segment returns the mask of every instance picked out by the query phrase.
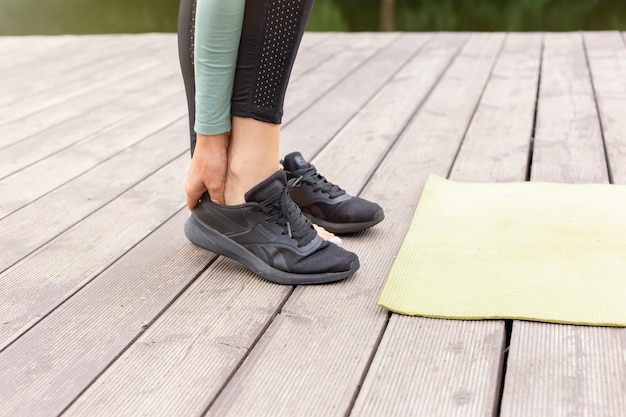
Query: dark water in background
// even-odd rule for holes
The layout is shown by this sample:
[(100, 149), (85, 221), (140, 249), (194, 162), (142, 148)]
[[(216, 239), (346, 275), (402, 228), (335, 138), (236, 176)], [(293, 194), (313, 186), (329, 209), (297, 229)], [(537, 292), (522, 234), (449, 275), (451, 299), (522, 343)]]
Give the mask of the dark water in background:
[[(472, 31), (553, 31), (626, 29), (626, 0), (395, 0), (395, 29), (411, 31), (457, 30)], [(157, 31), (162, 32), (175, 32), (179, 0), (0, 0), (0, 35), (84, 33), (119, 33)], [(316, 0), (308, 30), (365, 31), (379, 30), (380, 25), (380, 0)]]

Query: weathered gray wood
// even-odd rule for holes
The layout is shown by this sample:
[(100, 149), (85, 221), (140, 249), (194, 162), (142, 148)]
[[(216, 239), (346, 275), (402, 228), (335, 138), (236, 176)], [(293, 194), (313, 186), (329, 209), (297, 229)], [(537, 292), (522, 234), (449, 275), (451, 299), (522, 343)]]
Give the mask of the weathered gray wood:
[(190, 145), (180, 137), (185, 125), (184, 119), (179, 121), (107, 160), (90, 170), (1, 220), (2, 240), (0, 240), (0, 273), (87, 216), (100, 208), (168, 162), (185, 152)]
[(13, 49), (17, 47), (20, 47), (20, 38), (16, 36), (4, 36), (0, 37), (0, 53), (4, 53), (9, 52)]
[[(364, 95), (354, 112), (347, 111), (331, 130), (322, 118), (312, 119), (316, 100), (333, 105), (314, 87), (301, 115), (292, 117), (292, 124), (311, 116), (307, 132), (287, 126), (283, 148), (303, 150), (308, 157), (323, 149), (314, 162), (326, 176), (355, 193), (365, 185), (363, 196), (384, 204), (388, 217), (383, 224), (366, 233), (343, 239), (346, 247), (361, 254), (362, 270), (350, 281), (332, 286), (298, 289), (264, 335), (263, 330), (291, 289), (263, 282), (229, 261), (221, 259), (169, 306), (212, 255), (190, 246), (181, 234), (184, 211), (125, 255), (127, 251), (183, 205), (182, 183), (188, 159), (187, 154), (116, 199), (116, 195), (162, 164), (172, 151), (163, 135), (150, 154), (149, 139), (98, 165), (0, 222), (1, 246), (8, 219), (20, 220), (20, 230), (28, 230), (26, 211), (51, 207), (49, 232), (76, 225), (0, 276), (0, 306), (7, 314), (29, 313), (8, 324), (0, 313), (1, 333), (0, 356), (0, 415), (56, 415), (88, 387), (67, 415), (200, 415), (260, 335), (262, 339), (211, 412), (219, 414), (232, 398), (232, 415), (344, 414), (349, 408), (388, 316), (374, 305), (428, 172), (448, 173), (442, 161), (454, 159), (460, 139), (472, 115), (470, 101), (478, 95), (485, 65), (493, 56), (472, 53), (468, 45), (397, 142), (392, 134), (410, 109), (395, 106), (417, 106), (433, 74), (446, 60), (428, 45), (450, 45), (438, 35), (412, 60), (386, 84), (376, 70), (364, 81), (371, 94)], [(620, 415), (624, 413), (626, 340), (623, 330), (515, 322), (503, 415)], [(406, 392), (414, 403), (423, 394), (425, 407), (447, 397), (450, 408), (436, 408), (424, 415), (438, 415), (449, 409), (461, 414), (481, 401), (459, 381), (483, 381), (495, 372), (484, 359), (498, 351), (503, 334), (495, 321), (492, 333), (472, 325), (462, 329), (439, 321), (418, 319), (392, 316), (354, 408), (353, 415), (392, 413), (390, 398), (403, 405)], [(451, 177), (477, 180), (512, 179), (523, 173), (528, 108), (519, 104), (533, 94), (514, 85), (527, 85), (534, 59), (511, 47), (518, 35), (510, 35), (461, 147)], [(583, 33), (614, 181), (622, 183), (623, 33)], [(543, 133), (554, 128), (555, 146), (537, 147), (535, 163), (562, 181), (593, 180), (598, 150), (582, 156), (571, 137), (599, 138), (596, 133), (583, 137), (584, 123), (572, 119), (573, 133), (564, 134), (567, 121), (559, 119), (550, 127), (550, 105), (544, 109)], [(113, 91), (115, 80), (34, 114), (29, 124), (10, 131), (0, 126), (0, 148), (60, 124), (49, 142), (65, 131), (78, 141), (71, 120), (117, 100), (122, 89)], [(548, 53), (548, 91), (541, 100), (574, 118), (589, 99), (580, 89), (585, 79), (566, 62), (580, 62), (580, 46), (572, 46), (570, 35), (548, 35), (571, 58)], [(322, 70), (310, 66), (320, 57), (327, 57), (325, 66), (344, 58), (344, 53), (330, 54), (322, 41), (303, 47), (317, 54), (293, 73), (311, 82)], [(156, 78), (156, 61), (144, 75), (159, 80), (178, 75), (173, 35), (154, 51), (169, 69)], [(46, 37), (31, 45), (41, 47), (27, 62), (67, 50), (68, 44), (89, 39), (68, 37), (56, 51), (45, 51)], [(359, 70), (346, 77), (328, 74), (329, 95), (352, 82)], [(134, 108), (106, 109), (104, 119), (136, 117)], [(186, 142), (184, 120), (157, 135), (181, 133), (176, 149)], [(155, 156), (155, 160), (132, 168), (132, 153)], [(159, 316), (153, 327), (134, 344), (143, 323)], [(411, 91), (402, 90), (407, 75), (416, 84), (414, 102), (410, 101)], [(124, 182), (105, 196), (107, 179)], [(11, 285), (4, 285), (4, 276), (15, 269)], [(467, 368), (455, 374), (449, 360)], [(92, 180), (94, 193), (81, 201)], [(374, 171), (388, 146), (393, 150)], [(549, 158), (563, 163), (552, 171)], [(44, 215), (32, 225), (45, 228)], [(10, 42), (8, 51), (19, 51), (18, 43)], [(369, 82), (381, 82), (382, 90), (369, 87)], [(361, 56), (375, 53), (364, 44)], [(517, 112), (517, 117), (506, 123), (508, 112)], [(162, 87), (175, 89), (170, 78)], [(495, 41), (499, 35), (477, 35)], [(112, 367), (88, 388), (111, 363)], [(472, 40), (477, 51), (482, 40)]]
[(601, 417), (624, 416), (626, 409), (626, 375), (624, 371), (626, 364), (626, 333), (625, 329), (560, 325), (535, 322), (519, 322), (515, 321), (513, 327), (505, 388), (502, 405), (502, 416), (526, 416), (530, 415), (559, 416), (593, 416)]
[(58, 53), (51, 59), (39, 59), (35, 65), (17, 67), (12, 73), (4, 72), (3, 81), (7, 83), (3, 90), (3, 94), (0, 98), (0, 105), (5, 105), (17, 101), (22, 97), (33, 95), (38, 93), (75, 80), (96, 71), (109, 69), (114, 66), (122, 64), (126, 60), (137, 54), (137, 50), (145, 47), (152, 50), (154, 40), (144, 37), (125, 36), (120, 38), (114, 37), (105, 37), (96, 41), (84, 42), (71, 49)]
[(361, 37), (344, 36), (338, 47), (334, 44), (330, 49), (332, 58), (321, 63), (304, 77), (294, 80), (289, 86), (285, 99), (285, 108), (286, 112), (283, 118), (283, 126), (286, 127), (300, 116), (304, 110), (311, 106), (318, 100), (325, 95), (344, 78), (352, 73), (390, 43), (398, 35), (390, 35), (383, 37), (379, 37), (371, 35), (365, 35)]
[[(403, 415), (493, 416), (498, 408), (502, 361), (505, 345), (505, 330), (503, 321), (453, 321), (402, 316), (393, 313), (354, 408), (352, 415), (359, 416)], [(541, 35), (509, 34), (466, 135), (451, 172), (451, 179), (467, 181), (497, 181), (524, 180), (533, 125), (541, 47)]]
[[(32, 135), (45, 132), (45, 130), (65, 121), (111, 102), (120, 96), (120, 89), (133, 88), (132, 83), (143, 84), (137, 81), (138, 76), (156, 80), (165, 74), (179, 74), (178, 65), (169, 56), (168, 48), (162, 48), (157, 52), (144, 55), (138, 53), (138, 61), (131, 61), (124, 74), (117, 78), (113, 77), (107, 80), (91, 85), (88, 78), (72, 86), (60, 86), (59, 88), (70, 89), (65, 92), (65, 96), (74, 96), (58, 101), (56, 97), (50, 102), (40, 103), (32, 108), (26, 106), (14, 111), (28, 113), (0, 124), (0, 149)], [(31, 100), (42, 99), (41, 95), (25, 98)], [(77, 94), (72, 88), (76, 88), (82, 91)]]
[[(41, 126), (42, 131), (35, 133), (4, 148), (0, 152), (0, 179), (12, 174), (81, 140), (86, 139), (111, 126), (133, 117), (136, 112), (144, 110), (155, 104), (159, 100), (176, 92), (180, 93), (179, 74), (170, 75), (168, 70), (163, 77), (158, 75), (163, 72), (157, 68), (148, 76), (138, 74), (133, 78), (129, 78), (98, 96), (97, 100), (91, 100), (87, 106), (87, 112), (50, 127)], [(18, 135), (20, 131), (12, 130), (11, 126), (19, 125), (37, 128), (39, 113), (20, 120), (19, 123), (13, 123), (0, 127), (0, 134)], [(113, 97), (113, 95), (120, 97), (90, 110), (93, 105)]]
[(299, 50), (302, 51), (307, 51), (309, 54), (313, 48), (317, 46), (322, 42), (327, 39), (331, 37), (331, 34), (327, 32), (312, 32), (308, 31), (310, 32), (305, 32), (301, 42)]
[[(366, 198), (380, 202), (386, 208), (385, 224), (345, 241), (346, 247), (359, 253), (363, 268), (351, 279), (335, 285), (297, 288), (267, 331), (209, 411), (209, 415), (344, 415), (349, 408), (387, 318), (387, 313), (375, 304), (407, 227), (421, 188), (430, 170), (447, 174), (503, 39), (501, 34), (489, 35), (475, 35), (464, 48), (397, 143), (375, 173), (362, 194)], [(338, 176), (340, 183), (349, 181)]]
[[(83, 66), (90, 66), (96, 62), (98, 53), (102, 55), (105, 59), (115, 55), (113, 48), (115, 37), (100, 37), (96, 39), (85, 39), (73, 37), (71, 42), (65, 44), (63, 48), (49, 48), (38, 54), (24, 55), (30, 61), (22, 64), (17, 58), (18, 65), (0, 70), (0, 72), (7, 83), (3, 88), (4, 93), (0, 100), (0, 105), (4, 106), (20, 97), (32, 95), (36, 93), (55, 86), (55, 78), (60, 81), (72, 79), (72, 74), (80, 73)], [(126, 44), (139, 44), (142, 39), (129, 37)], [(122, 49), (126, 49), (125, 45), (121, 42)], [(11, 63), (12, 57), (6, 60)]]
[[(296, 80), (312, 71), (320, 72), (319, 67), (323, 65), (329, 65), (325, 62), (337, 58), (345, 59), (345, 57), (340, 53), (355, 49), (359, 46), (363, 53), (374, 54), (375, 48), (371, 44), (367, 47), (368, 41), (376, 43), (376, 37), (372, 36), (366, 37), (360, 34), (341, 33), (343, 34), (335, 34), (331, 37), (327, 37), (304, 52), (301, 47), (299, 52), (289, 81), (290, 91), (301, 87), (295, 87)], [(288, 93), (286, 99), (286, 107), (291, 109), (292, 105), (289, 97), (295, 95)], [(355, 64), (354, 62), (346, 59), (343, 63), (344, 65), (351, 66)], [(337, 66), (335, 70), (341, 72), (347, 70), (342, 66)], [(359, 56), (353, 56), (352, 58), (359, 64)], [(320, 93), (319, 89), (312, 91), (318, 94)], [(336, 79), (342, 76), (337, 74)], [(362, 59), (365, 59), (366, 54)]]
[(19, 40), (14, 46), (4, 51), (4, 55), (8, 58), (0, 61), (0, 75), (7, 71), (11, 71), (15, 68), (23, 68), (41, 60), (49, 59), (60, 53), (64, 50), (73, 48), (81, 41), (77, 37), (71, 36), (23, 36), (12, 38)]
[[(4, 196), (0, 203), (0, 219), (107, 159), (169, 125), (186, 113), (185, 96), (179, 92), (159, 101), (149, 108), (144, 110), (131, 119), (97, 133), (87, 140), (82, 141), (59, 152), (12, 175), (0, 180), (0, 193)], [(22, 185), (28, 183), (28, 188)]]
[[(330, 172), (345, 180), (340, 183), (350, 194), (357, 195), (363, 188), (373, 172), (406, 125), (443, 73), (469, 36), (465, 34), (438, 34), (424, 44), (419, 53), (398, 72), (342, 129), (335, 137), (316, 157), (316, 167), (327, 176)], [(361, 170), (366, 167), (372, 170), (358, 180), (354, 176), (355, 169)], [(350, 146), (355, 152), (346, 150), (346, 143)], [(329, 177), (330, 181), (335, 181), (334, 177)]]
[(504, 48), (491, 77), (476, 113), (467, 133), (450, 175), (452, 179), (477, 182), (484, 181), (498, 182), (525, 181), (533, 132), (542, 44), (542, 34), (509, 34)]
[(176, 50), (174, 48), (173, 39), (166, 38), (165, 42), (171, 45), (172, 49), (158, 48), (160, 54), (153, 53), (152, 48), (142, 48), (141, 52), (131, 57), (123, 64), (95, 71), (65, 85), (61, 85), (31, 96), (27, 95), (17, 101), (0, 106), (0, 124), (28, 115), (79, 96), (87, 94), (100, 87), (117, 81), (127, 76), (129, 72), (143, 71), (147, 70), (156, 64), (175, 65)]
[(292, 291), (292, 287), (274, 285), (261, 279), (230, 260), (220, 258), (137, 340), (77, 401), (63, 416), (120, 416), (139, 415), (162, 416), (201, 416), (222, 387), (229, 374), (235, 369), (274, 314), (277, 308)]
[(625, 42), (619, 32), (585, 32), (584, 37), (595, 93), (602, 125), (604, 141), (609, 161), (609, 166), (612, 181), (617, 184), (626, 184), (626, 117), (624, 117), (624, 109), (626, 109), (626, 51)]
[[(502, 404), (502, 416), (516, 416), (539, 415), (562, 416), (580, 415), (607, 416), (625, 415), (626, 407), (626, 375), (623, 371), (626, 367), (626, 333), (625, 329), (588, 327), (514, 321)], [(541, 89), (539, 106), (544, 122), (537, 127), (536, 141), (559, 144), (561, 151), (555, 152), (548, 146), (536, 143), (534, 152), (546, 167), (549, 163), (558, 169), (553, 170), (543, 169), (537, 172), (533, 163), (531, 176), (534, 181), (607, 182), (607, 167), (604, 158), (599, 158), (597, 153), (602, 151), (602, 144), (598, 137), (599, 123), (595, 109), (594, 97), (588, 97), (591, 86), (587, 64), (580, 56), (582, 41), (579, 34), (558, 36), (549, 34), (547, 38)], [(544, 79), (553, 81), (544, 85)]]
[[(163, 309), (167, 307), (200, 273), (213, 256), (189, 243), (181, 232), (182, 225), (188, 214), (185, 208), (162, 227), (158, 229), (81, 291), (79, 296), (73, 297), (0, 354), (0, 368), (3, 376), (0, 380), (0, 402), (2, 413), (8, 416), (57, 416), (130, 344), (135, 340)], [(169, 197), (142, 194), (136, 196), (136, 204), (126, 205), (126, 211), (147, 205), (164, 209), (160, 199)], [(142, 223), (141, 217), (148, 215), (151, 209), (135, 210), (140, 216), (135, 222)], [(78, 250), (86, 245), (73, 239), (71, 245)], [(182, 167), (172, 166), (178, 179)], [(129, 230), (134, 223), (125, 222), (119, 224)], [(93, 230), (102, 231), (105, 225), (100, 224)], [(69, 253), (66, 249), (63, 254), (66, 259)], [(89, 263), (84, 258), (79, 264)], [(158, 175), (151, 180), (157, 182)], [(156, 227), (154, 222), (149, 228)]]
[[(291, 287), (278, 287), (261, 281), (249, 273), (236, 269), (231, 261), (221, 260), (214, 265), (169, 309), (160, 318), (142, 338), (123, 355), (68, 411), (67, 416), (91, 414), (112, 416), (130, 414), (171, 415), (173, 410), (182, 415), (201, 415), (216, 395), (281, 304), (291, 291)], [(397, 117), (397, 125), (393, 127), (396, 136), (411, 116), (416, 103), (408, 102), (408, 94), (403, 94), (408, 106), (399, 112), (388, 106), (389, 95), (402, 91), (411, 91), (418, 96), (423, 96), (447, 65), (461, 45), (465, 36), (444, 36), (425, 49), (421, 59), (415, 58), (407, 66), (372, 102), (371, 111), (376, 107), (383, 117)], [(364, 156), (345, 183), (364, 183), (374, 167), (367, 167), (369, 160)], [(386, 137), (390, 132), (375, 121), (370, 119), (372, 135), (390, 146)], [(343, 147), (350, 145), (350, 137), (343, 136)], [(211, 322), (204, 324), (202, 317), (212, 317)], [(385, 146), (378, 146), (380, 154), (387, 152)], [(188, 326), (181, 329), (181, 322), (192, 322)], [(181, 396), (181, 384), (185, 387)], [(159, 363), (159, 367), (149, 365)]]
[(351, 416), (493, 416), (497, 406), (501, 360), (505, 346), (504, 324), (495, 321), (475, 322), (444, 320), (403, 316), (393, 314)]
[(539, 96), (531, 179), (536, 180), (559, 182), (607, 182), (609, 172), (597, 168), (605, 164), (605, 156), (596, 106), (582, 41), (582, 35), (578, 33), (546, 34), (544, 50), (540, 92)]
[[(79, 223), (0, 275), (0, 349), (14, 340), (66, 300), (182, 207), (183, 194), (180, 190), (189, 158), (184, 154)], [(80, 194), (67, 203), (77, 202), (77, 197), (90, 198), (90, 194), (85, 195), (85, 181), (77, 181), (57, 193), (61, 196), (71, 190), (71, 185), (76, 185)], [(50, 221), (62, 224), (63, 219), (59, 220), (62, 201), (56, 200), (51, 208), (53, 216)], [(135, 147), (134, 151), (146, 151), (144, 155), (166, 160), (172, 156), (161, 157), (147, 150), (147, 145)], [(173, 138), (170, 132), (154, 138), (151, 144), (164, 146), (162, 141)], [(135, 164), (143, 157), (129, 153), (118, 158), (117, 163), (134, 159)], [(123, 170), (136, 181), (141, 168)], [(95, 181), (95, 186), (101, 188), (108, 181), (106, 177)], [(181, 122), (178, 126), (179, 133), (185, 131)], [(128, 185), (129, 180), (122, 180), (121, 186)], [(42, 221), (34, 221), (34, 226), (39, 226)], [(44, 224), (44, 233), (51, 234)], [(70, 214), (70, 221), (77, 221)], [(71, 210), (71, 206), (65, 206), (65, 210)], [(149, 162), (146, 167), (154, 169)], [(108, 167), (115, 168), (113, 163)]]
[[(305, 157), (314, 154), (313, 150), (321, 147), (340, 130), (349, 118), (353, 117), (363, 105), (373, 97), (376, 93), (418, 50), (421, 45), (428, 39), (429, 35), (415, 34), (400, 36), (382, 34), (380, 38), (388, 36), (391, 42), (364, 63), (348, 77), (311, 106), (306, 113), (287, 124), (282, 134), (281, 145), (281, 155), (295, 149), (301, 151)], [(330, 138), (323, 142), (321, 138)]]

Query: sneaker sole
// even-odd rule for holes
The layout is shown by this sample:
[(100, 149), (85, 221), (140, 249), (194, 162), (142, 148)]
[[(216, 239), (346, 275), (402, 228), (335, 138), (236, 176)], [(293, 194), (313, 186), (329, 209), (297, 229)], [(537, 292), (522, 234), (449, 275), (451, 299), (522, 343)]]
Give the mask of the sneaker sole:
[(371, 221), (356, 223), (336, 223), (317, 218), (309, 214), (303, 212), (313, 223), (323, 227), (325, 229), (330, 232), (338, 234), (345, 234), (359, 232), (380, 223), (384, 218), (384, 214), (383, 210), (379, 210)]
[(184, 232), (187, 238), (194, 244), (214, 253), (233, 259), (263, 278), (274, 283), (289, 285), (323, 284), (343, 280), (351, 276), (358, 270), (360, 265), (358, 259), (351, 263), (349, 271), (312, 274), (299, 274), (282, 271), (274, 268), (262, 261), (241, 245), (202, 222), (192, 213), (184, 225)]

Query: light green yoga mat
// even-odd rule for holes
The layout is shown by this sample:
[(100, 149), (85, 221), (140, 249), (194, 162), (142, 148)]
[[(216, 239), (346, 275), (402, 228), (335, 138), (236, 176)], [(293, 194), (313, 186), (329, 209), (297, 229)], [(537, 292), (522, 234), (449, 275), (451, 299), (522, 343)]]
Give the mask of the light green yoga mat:
[(503, 318), (592, 325), (626, 326), (626, 186), (535, 183), (462, 183), (431, 176), (424, 189), (409, 230), (379, 301), (383, 307), (398, 313), (431, 317), (463, 319)]

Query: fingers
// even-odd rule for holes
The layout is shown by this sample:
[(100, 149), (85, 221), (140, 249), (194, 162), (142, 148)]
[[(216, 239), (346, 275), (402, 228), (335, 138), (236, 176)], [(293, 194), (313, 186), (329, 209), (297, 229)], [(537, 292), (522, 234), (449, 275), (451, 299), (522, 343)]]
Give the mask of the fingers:
[(185, 187), (186, 199), (186, 203), (189, 210), (192, 211), (197, 205), (202, 195), (206, 189), (202, 183), (202, 182), (193, 181), (188, 178), (187, 183)]
[(219, 182), (216, 186), (211, 186), (208, 188), (208, 192), (212, 201), (218, 204), (222, 204), (223, 205), (225, 204), (225, 200), (224, 195), (225, 189), (224, 182)]
[(185, 188), (187, 207), (192, 211), (198, 203), (202, 195), (206, 191), (208, 191), (210, 197), (213, 202), (220, 204), (225, 204), (224, 191), (225, 193), (225, 182), (221, 180), (213, 181), (207, 180), (205, 183), (203, 176), (198, 175), (198, 172), (190, 170), (188, 176)]
[(210, 136), (198, 134), (197, 139), (196, 146), (188, 173), (185, 188), (188, 209), (193, 210), (204, 192), (208, 191), (212, 201), (219, 204), (224, 204), (226, 200), (224, 196), (227, 168), (228, 133)]

